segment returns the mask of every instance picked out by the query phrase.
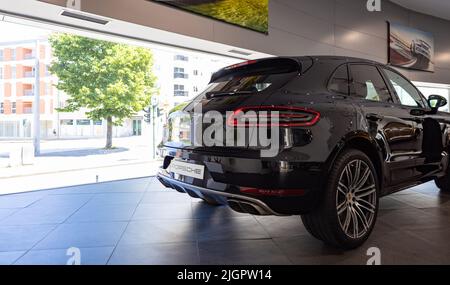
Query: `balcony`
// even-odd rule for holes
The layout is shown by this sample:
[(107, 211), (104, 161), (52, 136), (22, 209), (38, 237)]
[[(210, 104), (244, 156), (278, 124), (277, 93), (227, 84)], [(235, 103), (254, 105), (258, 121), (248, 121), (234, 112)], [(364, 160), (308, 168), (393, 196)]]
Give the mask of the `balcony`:
[(36, 56), (32, 53), (27, 53), (25, 54), (24, 55), (24, 59), (26, 60), (30, 59), (34, 59), (35, 57)]
[(183, 96), (188, 96), (189, 92), (188, 94), (188, 91), (174, 91), (174, 96), (180, 97)]
[(23, 96), (30, 97), (34, 96), (34, 90), (30, 89), (26, 90), (23, 91)]
[(187, 79), (189, 78), (188, 74), (184, 73), (174, 73), (174, 77), (175, 79), (180, 78)]
[(24, 73), (24, 77), (27, 78), (33, 78), (35, 77), (35, 73), (32, 71), (25, 71)]

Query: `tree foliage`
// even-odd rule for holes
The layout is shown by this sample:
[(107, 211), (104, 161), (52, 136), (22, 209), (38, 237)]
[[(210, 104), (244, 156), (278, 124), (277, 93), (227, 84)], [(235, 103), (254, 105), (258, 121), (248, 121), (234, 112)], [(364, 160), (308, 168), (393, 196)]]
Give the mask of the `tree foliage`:
[(56, 34), (49, 38), (55, 59), (51, 64), (50, 72), (58, 77), (57, 88), (69, 95), (66, 106), (58, 110), (64, 112), (74, 112), (83, 108), (87, 109), (86, 115), (93, 120), (105, 119), (116, 125), (121, 125), (125, 119), (130, 117), (150, 104), (151, 96), (157, 93), (155, 86), (156, 79), (152, 73), (153, 59), (151, 51), (144, 48), (109, 42), (68, 34)]

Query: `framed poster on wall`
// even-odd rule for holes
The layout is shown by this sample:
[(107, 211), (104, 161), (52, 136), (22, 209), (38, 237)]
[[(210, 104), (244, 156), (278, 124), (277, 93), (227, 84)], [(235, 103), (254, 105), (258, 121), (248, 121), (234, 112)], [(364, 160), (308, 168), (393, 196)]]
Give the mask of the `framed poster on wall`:
[(434, 36), (430, 33), (426, 32), (394, 23), (388, 23), (389, 29), (389, 63), (395, 66), (410, 69), (434, 72)]
[(269, 0), (149, 0), (149, 1), (172, 6), (181, 9), (205, 16), (211, 18), (249, 29), (266, 34), (268, 33), (268, 20), (269, 16), (268, 9)]

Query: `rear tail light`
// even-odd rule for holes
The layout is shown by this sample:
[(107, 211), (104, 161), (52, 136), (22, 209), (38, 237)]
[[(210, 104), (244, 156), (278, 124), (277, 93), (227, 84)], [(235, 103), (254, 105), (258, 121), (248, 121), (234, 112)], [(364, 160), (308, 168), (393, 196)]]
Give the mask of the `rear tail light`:
[(301, 189), (264, 189), (254, 188), (240, 187), (240, 192), (251, 195), (260, 196), (284, 197), (293, 196), (301, 196), (305, 194), (305, 190)]
[(297, 107), (283, 106), (261, 106), (257, 107), (243, 107), (234, 111), (232, 115), (227, 118), (227, 125), (233, 127), (270, 127), (274, 126), (283, 127), (304, 127), (316, 125), (320, 118), (320, 113), (310, 109)]

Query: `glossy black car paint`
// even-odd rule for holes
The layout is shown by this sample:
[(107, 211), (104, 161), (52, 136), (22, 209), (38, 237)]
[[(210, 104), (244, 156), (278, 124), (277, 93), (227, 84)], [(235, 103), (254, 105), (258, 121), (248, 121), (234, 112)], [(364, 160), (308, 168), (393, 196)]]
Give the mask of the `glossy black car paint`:
[[(250, 95), (241, 95), (232, 100), (228, 97), (212, 98), (201, 96), (200, 100), (204, 107), (204, 112), (211, 110), (232, 111), (238, 106), (268, 105), (306, 107), (321, 113), (320, 121), (312, 127), (282, 129), (281, 138), (291, 138), (283, 140), (279, 154), (272, 158), (262, 158), (258, 149), (247, 147), (240, 148), (177, 146), (166, 142), (163, 151), (166, 155), (165, 162), (158, 175), (159, 180), (165, 185), (187, 193), (194, 197), (206, 196), (222, 203), (229, 203), (234, 210), (256, 214), (252, 207), (244, 207), (235, 203), (245, 197), (258, 200), (271, 209), (262, 214), (290, 215), (307, 213), (316, 207), (320, 200), (327, 176), (337, 156), (346, 148), (354, 148), (362, 151), (369, 156), (375, 166), (380, 186), (380, 197), (445, 175), (448, 162), (450, 114), (438, 112), (434, 115), (423, 96), (424, 108), (410, 107), (401, 105), (394, 89), (382, 69), (394, 70), (387, 66), (367, 60), (341, 57), (300, 57), (292, 59), (299, 63), (299, 72), (293, 74), (290, 81), (273, 92), (256, 96)], [(392, 102), (377, 102), (331, 91), (328, 84), (339, 67), (353, 64), (371, 65), (377, 67), (382, 75), (392, 97)], [(205, 178), (202, 180), (169, 173), (167, 168), (172, 159), (180, 160), (205, 166)], [(304, 189), (303, 195), (282, 197), (274, 196), (258, 196), (242, 193), (241, 187), (265, 189)], [(193, 103), (184, 108), (185, 114), (193, 114)], [(174, 184), (174, 180), (182, 182), (181, 187)], [(351, 87), (352, 79), (351, 74), (348, 82)], [(194, 188), (184, 187), (192, 184)]]

